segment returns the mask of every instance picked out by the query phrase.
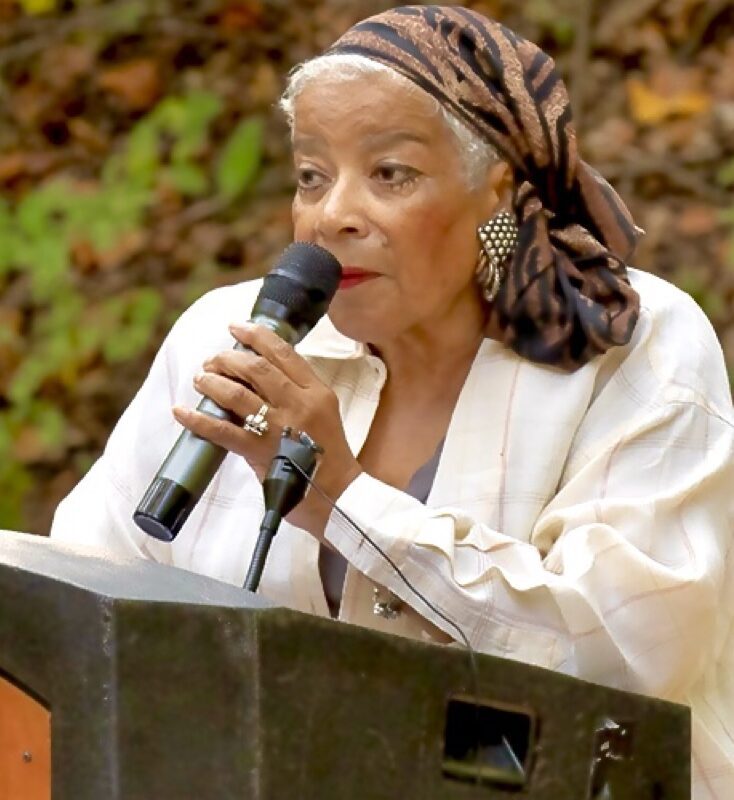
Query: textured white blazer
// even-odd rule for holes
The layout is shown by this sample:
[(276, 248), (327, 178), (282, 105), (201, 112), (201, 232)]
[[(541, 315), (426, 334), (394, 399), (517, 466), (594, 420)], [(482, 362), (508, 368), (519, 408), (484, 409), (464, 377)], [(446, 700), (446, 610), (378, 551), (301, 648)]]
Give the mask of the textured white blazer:
[[(642, 297), (641, 316), (629, 346), (614, 349), (572, 374), (527, 362), (492, 339), (482, 342), (453, 412), (430, 495), (425, 503), (362, 473), (337, 502), (387, 552), (417, 588), (463, 630), (476, 649), (546, 667), (600, 683), (691, 704), (694, 722), (694, 800), (734, 799), (734, 586), (730, 557), (734, 518), (734, 413), (721, 349), (705, 316), (688, 296), (652, 275), (630, 269), (631, 281)], [(52, 529), (55, 538), (137, 555), (242, 585), (263, 512), (261, 487), (244, 459), (231, 453), (173, 544), (151, 540), (134, 525), (131, 514), (181, 429), (169, 411), (174, 403), (197, 405), (192, 377), (207, 357), (233, 344), (226, 324), (247, 319), (261, 282), (255, 281), (210, 291), (181, 316), (158, 352), (148, 377), (112, 432), (103, 456), (57, 509)], [(457, 638), (455, 630), (418, 600), (366, 541), (334, 512), (325, 537), (349, 562), (340, 612), (342, 621), (444, 642)], [(342, 336), (324, 318), (297, 348), (338, 396), (349, 443), (357, 455), (368, 434), (386, 375), (384, 364), (363, 346)], [(319, 543), (307, 533), (284, 522), (276, 538), (263, 574), (261, 592), (279, 604), (326, 617), (328, 610), (318, 568)], [(373, 614), (374, 586), (394, 593), (407, 604), (394, 620)]]

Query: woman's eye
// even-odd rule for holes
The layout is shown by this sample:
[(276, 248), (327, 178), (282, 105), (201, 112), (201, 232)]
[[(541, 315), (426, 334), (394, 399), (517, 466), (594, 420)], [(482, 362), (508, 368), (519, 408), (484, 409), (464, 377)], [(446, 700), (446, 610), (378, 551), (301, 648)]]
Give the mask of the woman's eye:
[(297, 170), (296, 174), (298, 187), (307, 190), (317, 188), (322, 184), (321, 175), (316, 170), (305, 168)]
[(379, 181), (396, 186), (402, 186), (414, 180), (416, 174), (414, 170), (402, 165), (396, 165), (386, 164), (378, 166), (375, 171), (375, 175)]

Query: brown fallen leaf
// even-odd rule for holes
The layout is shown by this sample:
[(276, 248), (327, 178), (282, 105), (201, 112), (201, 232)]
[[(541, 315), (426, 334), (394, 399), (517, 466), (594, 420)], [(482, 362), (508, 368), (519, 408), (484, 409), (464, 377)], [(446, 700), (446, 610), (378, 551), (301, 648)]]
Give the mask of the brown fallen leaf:
[(162, 90), (162, 79), (158, 63), (151, 59), (135, 59), (103, 71), (97, 82), (100, 88), (116, 96), (132, 111), (143, 111), (148, 109), (154, 104), (161, 94)]
[(39, 433), (33, 426), (28, 425), (21, 428), (14, 438), (12, 442), (11, 452), (14, 459), (23, 464), (39, 463), (49, 458), (49, 447), (43, 440)]
[(25, 174), (25, 160), (24, 153), (17, 151), (0, 156), (0, 183), (8, 183)]
[(701, 204), (686, 205), (682, 210), (676, 221), (676, 227), (677, 231), (686, 236), (702, 236), (711, 233), (716, 230), (719, 224), (718, 219), (718, 210), (710, 206)]
[(86, 120), (80, 117), (76, 117), (68, 120), (68, 128), (74, 139), (95, 153), (105, 153), (109, 146), (109, 140), (101, 131), (92, 125)]
[(22, 361), (24, 340), (22, 336), (23, 314), (20, 309), (7, 307), (0, 307), (0, 396), (6, 393), (15, 370)]
[(141, 251), (146, 240), (145, 234), (138, 230), (133, 230), (122, 235), (111, 247), (104, 250), (97, 249), (88, 239), (79, 238), (72, 242), (70, 249), (72, 261), (77, 271), (84, 275), (92, 274), (100, 270), (109, 272), (116, 269)]
[(131, 230), (120, 236), (118, 240), (110, 247), (97, 253), (100, 268), (105, 271), (110, 271), (118, 268), (122, 266), (131, 258), (141, 252), (147, 240), (146, 234), (141, 230)]
[(734, 101), (734, 36), (727, 43), (722, 54), (716, 53), (712, 53), (712, 60), (716, 67), (713, 72), (710, 84), (712, 92), (719, 100), (726, 101)]
[(45, 49), (41, 56), (39, 71), (47, 83), (55, 89), (60, 91), (64, 91), (72, 87), (76, 80), (86, 74), (93, 68), (95, 56), (94, 52), (90, 47), (63, 43)]
[(701, 8), (712, 2), (712, 0), (668, 0), (660, 7), (661, 14), (664, 19), (669, 39), (675, 42), (684, 42), (690, 37)]
[(0, 157), (0, 184), (8, 184), (21, 177), (29, 176), (33, 178), (39, 178), (44, 176), (58, 165), (61, 156), (57, 153), (40, 151), (36, 152), (12, 151)]
[(586, 133), (583, 141), (584, 157), (593, 162), (604, 162), (618, 159), (635, 140), (637, 135), (637, 130), (635, 126), (630, 120), (619, 117), (612, 117), (605, 120), (592, 130)]
[(52, 105), (53, 99), (50, 92), (38, 82), (32, 82), (23, 85), (11, 93), (8, 109), (15, 119), (24, 127), (31, 127), (36, 124)]
[(222, 248), (227, 241), (230, 235), (229, 231), (226, 225), (219, 223), (205, 221), (193, 226), (190, 231), (188, 238), (190, 245), (197, 255), (198, 258), (211, 258)]
[(271, 103), (277, 98), (281, 90), (281, 75), (271, 63), (267, 62), (260, 62), (255, 68), (249, 83), (248, 90), (248, 102), (254, 105), (262, 104), (263, 105)]
[(21, 10), (19, 5), (13, 0), (0, 0), (0, 23), (8, 24), (21, 15)]
[(221, 32), (227, 35), (233, 35), (245, 30), (256, 28), (259, 24), (263, 16), (263, 8), (262, 3), (258, 0), (245, 0), (241, 2), (231, 2), (220, 14), (218, 20), (218, 26)]
[(71, 243), (70, 250), (71, 262), (78, 273), (87, 275), (96, 272), (98, 267), (98, 258), (94, 247), (90, 241), (86, 239), (79, 239)]

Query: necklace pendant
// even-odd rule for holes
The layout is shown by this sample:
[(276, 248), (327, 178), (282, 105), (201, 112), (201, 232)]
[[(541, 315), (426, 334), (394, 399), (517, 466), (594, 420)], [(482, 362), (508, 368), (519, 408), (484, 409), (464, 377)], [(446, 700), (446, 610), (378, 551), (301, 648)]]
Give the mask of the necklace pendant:
[(401, 615), (401, 609), (403, 605), (403, 601), (387, 589), (382, 589), (378, 587), (374, 587), (373, 592), (373, 614), (385, 618), (383, 619), (391, 620), (395, 619)]

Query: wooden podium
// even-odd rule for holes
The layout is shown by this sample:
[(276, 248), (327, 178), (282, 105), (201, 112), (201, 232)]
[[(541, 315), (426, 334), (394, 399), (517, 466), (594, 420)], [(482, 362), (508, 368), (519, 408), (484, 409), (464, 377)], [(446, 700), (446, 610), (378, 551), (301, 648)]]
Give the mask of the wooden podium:
[(688, 800), (690, 796), (690, 721), (688, 708), (594, 685), (520, 663), (487, 656), (477, 657), (479, 701), (474, 694), (468, 655), (462, 648), (424, 644), (282, 609), (240, 589), (181, 570), (142, 561), (111, 561), (23, 534), (0, 531), (0, 799), (5, 800), (301, 800), (524, 800)]

